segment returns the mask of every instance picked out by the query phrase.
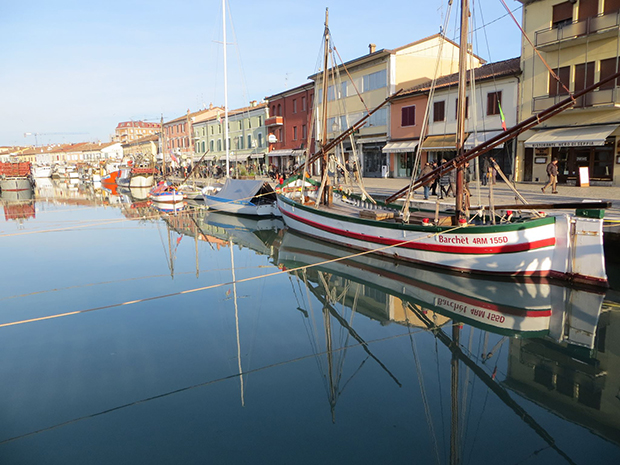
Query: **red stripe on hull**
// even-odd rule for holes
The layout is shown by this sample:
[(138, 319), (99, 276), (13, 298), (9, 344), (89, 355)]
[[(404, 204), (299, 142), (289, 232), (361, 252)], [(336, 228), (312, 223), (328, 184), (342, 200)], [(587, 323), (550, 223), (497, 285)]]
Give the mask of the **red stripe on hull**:
[(552, 246), (555, 246), (555, 237), (549, 238), (527, 243), (506, 245), (494, 247), (472, 247), (462, 246), (440, 245), (418, 243), (413, 241), (407, 242), (398, 240), (367, 235), (349, 231), (345, 231), (311, 221), (280, 209), (283, 214), (314, 228), (330, 233), (339, 235), (353, 239), (369, 242), (382, 245), (393, 246), (400, 248), (437, 252), (461, 254), (478, 254), (482, 255), (519, 252)]

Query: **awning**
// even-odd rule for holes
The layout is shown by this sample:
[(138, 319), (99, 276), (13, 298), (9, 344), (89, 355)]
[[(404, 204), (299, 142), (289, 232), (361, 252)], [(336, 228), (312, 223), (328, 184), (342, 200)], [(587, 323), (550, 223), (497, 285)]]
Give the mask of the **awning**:
[(608, 125), (564, 128), (541, 130), (531, 137), (525, 143), (525, 147), (530, 148), (559, 147), (599, 146), (604, 145), (606, 139), (619, 125)]
[[(466, 140), (464, 144), (465, 150), (469, 150), (493, 138), (503, 131), (489, 131), (487, 132), (480, 132), (471, 134)], [(496, 146), (495, 148), (501, 148), (505, 145), (503, 143)]]
[(254, 153), (249, 157), (252, 159), (257, 159), (264, 158), (265, 153)]
[[(446, 134), (444, 135), (427, 136), (427, 137), (422, 144), (422, 149), (428, 151), (433, 151), (456, 150), (456, 134)], [(469, 133), (465, 133), (465, 141), (469, 134)]]
[(283, 149), (279, 150), (275, 150), (270, 152), (269, 151), (267, 155), (271, 157), (291, 156), (293, 156), (293, 150), (291, 149)]
[(383, 147), (382, 152), (385, 153), (401, 153), (414, 152), (418, 144), (418, 140), (413, 140), (409, 141), (405, 141), (389, 142)]

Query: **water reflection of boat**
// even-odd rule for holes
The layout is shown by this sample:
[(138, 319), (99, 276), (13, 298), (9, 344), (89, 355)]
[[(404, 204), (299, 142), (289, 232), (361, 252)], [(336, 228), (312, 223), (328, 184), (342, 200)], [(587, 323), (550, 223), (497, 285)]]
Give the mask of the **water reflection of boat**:
[[(352, 256), (350, 250), (287, 231), (283, 236), (279, 254), (279, 263), (288, 269), (306, 265), (315, 265), (316, 269), (326, 271), (350, 281), (360, 282), (369, 288), (387, 294), (386, 300), (405, 302), (493, 332), (524, 337), (531, 337), (547, 335), (558, 341), (570, 340), (575, 344), (592, 345), (592, 337), (603, 299), (603, 295), (551, 284), (545, 281), (537, 282), (529, 280), (495, 280), (471, 278), (460, 274), (441, 272), (402, 263), (368, 254)], [(392, 301), (392, 308), (386, 306), (386, 318), (393, 321), (394, 305)], [(578, 323), (577, 315), (585, 316)], [(578, 324), (580, 328), (574, 328), (570, 324)]]
[(257, 218), (245, 217), (203, 209), (200, 210), (203, 214), (200, 220), (200, 226), (203, 233), (223, 241), (232, 240), (233, 243), (241, 247), (247, 247), (261, 254), (268, 255), (272, 255), (272, 245), (276, 237), (278, 231), (284, 227), (284, 223), (279, 218), (269, 217)]
[(4, 216), (6, 221), (16, 221), (21, 224), (24, 220), (33, 219), (36, 217), (35, 200), (19, 200), (16, 193), (2, 193), (1, 198), (4, 211)]

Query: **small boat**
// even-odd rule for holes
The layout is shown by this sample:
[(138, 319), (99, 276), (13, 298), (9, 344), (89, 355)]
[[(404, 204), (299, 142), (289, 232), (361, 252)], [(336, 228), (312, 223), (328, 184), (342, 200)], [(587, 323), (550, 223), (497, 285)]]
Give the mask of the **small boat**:
[(52, 174), (52, 170), (51, 166), (47, 165), (34, 165), (32, 169), (34, 177), (37, 178), (50, 178)]
[(149, 187), (153, 186), (154, 182), (154, 177), (157, 171), (153, 165), (149, 163), (141, 163), (136, 166), (133, 166), (131, 170), (131, 174), (129, 182), (129, 187)]
[(183, 203), (184, 199), (184, 195), (178, 191), (176, 187), (171, 185), (166, 181), (160, 181), (160, 183), (156, 186), (149, 192), (148, 197), (152, 202), (160, 204), (176, 204)]
[(228, 178), (222, 188), (214, 194), (210, 192), (207, 188), (203, 189), (203, 197), (206, 206), (210, 209), (236, 214), (254, 216), (280, 216), (276, 203), (276, 194), (272, 187), (266, 182), (261, 180), (241, 180)]
[(129, 187), (130, 185), (132, 167), (130, 166), (123, 166), (119, 168), (119, 173), (116, 179), (116, 183), (118, 186)]
[(34, 179), (32, 176), (32, 166), (30, 162), (0, 162), (0, 191), (4, 193), (11, 192), (17, 193), (23, 195), (32, 195), (35, 184)]

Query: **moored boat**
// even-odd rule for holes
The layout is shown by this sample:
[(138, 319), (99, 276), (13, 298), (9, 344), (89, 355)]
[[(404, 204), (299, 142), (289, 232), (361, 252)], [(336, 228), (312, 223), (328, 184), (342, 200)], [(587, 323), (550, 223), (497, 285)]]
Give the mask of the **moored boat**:
[(205, 204), (208, 208), (225, 212), (243, 215), (256, 216), (280, 216), (276, 202), (277, 198), (275, 192), (267, 182), (259, 180), (241, 180), (228, 178), (222, 188), (215, 193), (207, 189), (203, 190), (203, 196)]
[(34, 180), (32, 176), (32, 167), (30, 162), (0, 162), (0, 191), (4, 193), (10, 192), (21, 193), (32, 193), (34, 189)]

